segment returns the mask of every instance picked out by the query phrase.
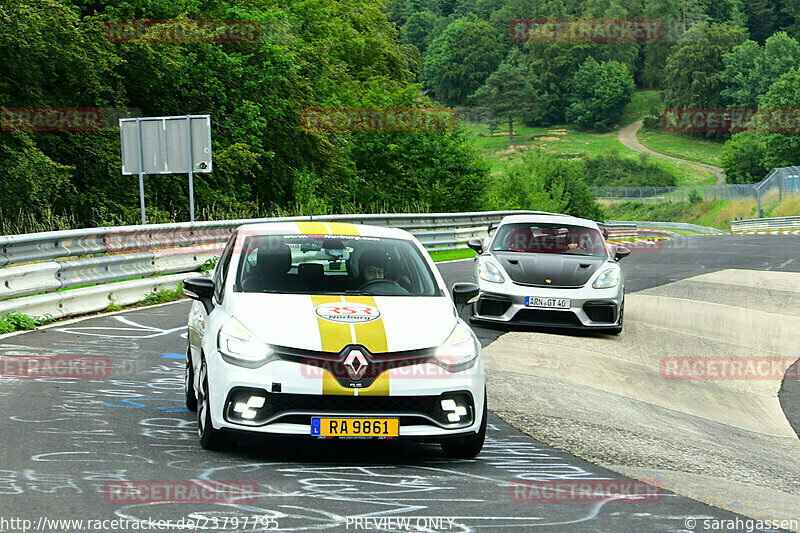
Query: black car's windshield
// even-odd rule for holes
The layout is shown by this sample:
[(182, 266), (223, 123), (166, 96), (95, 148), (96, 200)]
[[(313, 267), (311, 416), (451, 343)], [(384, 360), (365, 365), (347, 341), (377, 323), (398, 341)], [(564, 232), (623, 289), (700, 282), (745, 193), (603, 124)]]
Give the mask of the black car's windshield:
[(357, 236), (323, 235), (268, 235), (246, 237), (242, 245), (242, 254), (238, 269), (235, 290), (239, 292), (256, 292), (302, 294), (343, 294), (418, 296), (438, 296), (442, 294), (422, 254), (411, 242), (404, 240)]
[(598, 230), (588, 227), (554, 223), (516, 223), (503, 225), (499, 228), (492, 245), (492, 251), (511, 251), (515, 252), (595, 256), (603, 256), (607, 254), (605, 242), (601, 234)]

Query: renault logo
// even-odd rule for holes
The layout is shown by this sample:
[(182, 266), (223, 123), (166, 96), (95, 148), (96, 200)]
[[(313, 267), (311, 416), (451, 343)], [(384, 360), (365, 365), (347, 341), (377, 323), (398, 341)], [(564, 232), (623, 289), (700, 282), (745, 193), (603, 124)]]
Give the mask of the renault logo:
[(355, 380), (360, 380), (364, 374), (368, 366), (368, 362), (365, 356), (359, 349), (352, 349), (349, 353), (344, 362), (344, 365), (348, 372), (350, 379)]

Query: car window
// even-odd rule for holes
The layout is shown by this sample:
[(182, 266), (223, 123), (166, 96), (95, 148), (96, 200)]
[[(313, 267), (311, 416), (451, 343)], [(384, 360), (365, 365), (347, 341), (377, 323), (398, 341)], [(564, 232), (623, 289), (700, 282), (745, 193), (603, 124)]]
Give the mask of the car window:
[(602, 235), (597, 229), (567, 224), (551, 223), (516, 223), (500, 226), (492, 243), (492, 251), (511, 251), (515, 252), (578, 255), (607, 256), (607, 250)]
[(233, 248), (237, 237), (235, 233), (229, 240), (222, 252), (215, 271), (215, 275), (214, 279), (215, 283), (215, 295), (217, 302), (221, 303), (223, 301), (224, 291), (224, 287), (227, 277), (228, 268), (231, 261)]
[(248, 236), (244, 242), (234, 290), (242, 292), (262, 292), (308, 294), (343, 294), (418, 296), (440, 296), (442, 292), (421, 252), (412, 242), (406, 240), (356, 236), (320, 235), (269, 235), (265, 236)]

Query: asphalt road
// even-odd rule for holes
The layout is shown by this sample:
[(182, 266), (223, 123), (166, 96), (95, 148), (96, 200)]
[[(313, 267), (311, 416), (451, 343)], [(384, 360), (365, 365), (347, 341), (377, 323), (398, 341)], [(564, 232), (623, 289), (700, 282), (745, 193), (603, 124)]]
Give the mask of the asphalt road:
[[(79, 531), (74, 527), (37, 523), (39, 518), (88, 520), (124, 518), (137, 521), (194, 519), (207, 531), (312, 530), (360, 530), (355, 518), (412, 517), (410, 525), (422, 531), (517, 530), (568, 531), (684, 531), (687, 519), (735, 520), (738, 516), (667, 492), (654, 500), (609, 500), (559, 503), (521, 501), (509, 484), (524, 479), (590, 481), (624, 479), (619, 475), (535, 441), (491, 415), (485, 450), (474, 460), (444, 459), (436, 445), (376, 442), (247, 439), (223, 452), (211, 453), (199, 447), (194, 416), (182, 406), (183, 354), (186, 348), (185, 322), (189, 304), (182, 302), (153, 308), (134, 310), (63, 325), (0, 340), (1, 355), (90, 355), (109, 359), (111, 374), (87, 379), (0, 379), (0, 417), (3, 421), (0, 458), (0, 531), (19, 531), (8, 519), (31, 519), (39, 531)], [(797, 238), (756, 236), (677, 239), (657, 252), (636, 253), (623, 261), (630, 291), (720, 268), (764, 268), (800, 271), (792, 256), (797, 248)], [(104, 490), (123, 480), (177, 483), (187, 480), (257, 483), (258, 495), (253, 501), (217, 502), (207, 495), (193, 503), (170, 503), (163, 494), (148, 503), (117, 499)], [(448, 284), (469, 278), (470, 261), (440, 265)], [(484, 344), (500, 332), (479, 329)]]

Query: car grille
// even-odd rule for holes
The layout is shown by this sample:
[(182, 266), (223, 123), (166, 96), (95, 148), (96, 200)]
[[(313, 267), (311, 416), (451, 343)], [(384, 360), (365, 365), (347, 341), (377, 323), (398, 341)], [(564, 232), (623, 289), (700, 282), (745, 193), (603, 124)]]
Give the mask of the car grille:
[(577, 316), (571, 311), (557, 311), (533, 309), (522, 309), (517, 312), (512, 320), (521, 324), (540, 325), (545, 326), (549, 325), (568, 326), (579, 326), (581, 323)]

